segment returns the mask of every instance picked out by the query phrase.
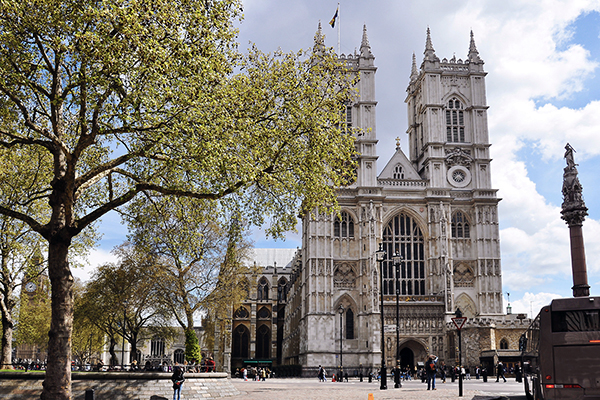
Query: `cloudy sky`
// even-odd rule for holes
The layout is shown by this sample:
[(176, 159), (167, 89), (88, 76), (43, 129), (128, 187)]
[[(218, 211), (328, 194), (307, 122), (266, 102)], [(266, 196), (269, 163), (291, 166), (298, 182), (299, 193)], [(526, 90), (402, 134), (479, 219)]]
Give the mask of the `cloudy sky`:
[[(373, 1), (345, 0), (340, 4), (341, 53), (351, 53), (360, 46), (363, 24), (367, 26), (369, 42), (376, 58), (377, 128), (380, 171), (391, 156), (397, 136), (402, 139), (402, 148), (407, 149), (407, 114), (404, 102), (413, 51), (420, 65), (425, 44), (426, 28), (430, 28), (436, 54), (441, 58), (466, 58), (469, 46), (469, 34), (472, 29), (480, 55), (485, 62), (491, 148), (493, 186), (499, 189), (501, 238), (504, 294), (509, 293), (513, 312), (534, 313), (553, 297), (572, 297), (572, 284), (568, 228), (560, 218), (561, 193), (564, 147), (567, 142), (575, 148), (580, 180), (589, 214), (583, 226), (591, 294), (600, 295), (600, 1), (511, 0), (499, 1)], [(337, 30), (328, 25), (339, 2), (331, 0), (244, 0), (244, 21), (239, 24), (241, 49), (246, 49), (251, 41), (266, 53), (278, 50), (293, 51), (310, 47), (319, 22), (323, 25), (327, 45), (337, 48)], [(108, 251), (123, 240), (123, 229), (115, 216), (107, 216), (102, 226), (104, 237), (99, 249), (93, 253), (93, 264), (109, 258)], [(256, 247), (295, 247), (300, 245), (299, 235), (290, 234), (285, 242), (274, 243), (264, 240), (264, 235), (256, 234)]]

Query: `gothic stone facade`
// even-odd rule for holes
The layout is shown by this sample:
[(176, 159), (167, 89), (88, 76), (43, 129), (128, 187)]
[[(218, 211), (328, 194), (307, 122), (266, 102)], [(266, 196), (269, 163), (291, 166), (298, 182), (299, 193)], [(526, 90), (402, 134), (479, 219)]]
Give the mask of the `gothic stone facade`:
[[(339, 365), (340, 343), (344, 366), (376, 368), (381, 364), (380, 290), (384, 296), (385, 364), (394, 366), (397, 356), (403, 366), (414, 366), (432, 352), (448, 364), (456, 363), (455, 334), (451, 319), (458, 307), (469, 320), (468, 329), (472, 334), (468, 364), (478, 365), (480, 351), (500, 348), (495, 336), (498, 326), (505, 326), (503, 315), (497, 192), (491, 185), (491, 176), (485, 81), (486, 74), (472, 35), (466, 59), (440, 59), (436, 56), (428, 29), (423, 60), (418, 69), (414, 55), (406, 101), (408, 112), (408, 155), (401, 149), (397, 140), (396, 151), (378, 176), (375, 82), (376, 68), (365, 28), (359, 54), (340, 56), (360, 76), (358, 100), (347, 109), (348, 124), (356, 129), (356, 144), (359, 155), (356, 182), (338, 191), (341, 214), (314, 212), (303, 217), (303, 245), (292, 275), (283, 335), (283, 362), (310, 367), (320, 365), (334, 367)], [(381, 244), (387, 255), (381, 265), (383, 276), (382, 288), (375, 253)], [(396, 346), (396, 288), (399, 292), (399, 347)], [(510, 347), (517, 348), (513, 335), (500, 334), (511, 338)], [(402, 261), (394, 261), (392, 255), (402, 256)]]

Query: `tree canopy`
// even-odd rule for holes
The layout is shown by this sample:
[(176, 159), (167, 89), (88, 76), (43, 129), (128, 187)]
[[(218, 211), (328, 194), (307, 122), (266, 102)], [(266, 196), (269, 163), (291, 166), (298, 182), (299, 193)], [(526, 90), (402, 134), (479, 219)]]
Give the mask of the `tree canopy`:
[[(244, 55), (238, 52), (233, 22), (241, 16), (240, 0), (160, 0), (149, 2), (138, 0), (4, 0), (0, 4), (0, 161), (12, 156), (17, 164), (32, 162), (28, 154), (37, 153), (41, 158), (39, 179), (32, 185), (19, 185), (15, 203), (0, 199), (0, 213), (26, 223), (48, 241), (48, 272), (52, 287), (52, 320), (49, 334), (48, 363), (42, 399), (70, 399), (70, 343), (73, 317), (72, 278), (69, 265), (69, 250), (75, 237), (109, 211), (126, 204), (141, 192), (222, 201), (223, 207), (234, 201), (252, 223), (263, 223), (266, 217), (273, 221), (269, 231), (275, 235), (295, 226), (297, 213), (325, 204), (335, 204), (334, 187), (344, 185), (354, 166), (349, 161), (354, 153), (353, 136), (340, 130), (340, 105), (350, 98), (353, 79), (331, 50), (267, 55), (254, 48)], [(41, 212), (30, 213), (26, 206), (34, 199), (45, 207)], [(0, 194), (8, 183), (0, 181)]]

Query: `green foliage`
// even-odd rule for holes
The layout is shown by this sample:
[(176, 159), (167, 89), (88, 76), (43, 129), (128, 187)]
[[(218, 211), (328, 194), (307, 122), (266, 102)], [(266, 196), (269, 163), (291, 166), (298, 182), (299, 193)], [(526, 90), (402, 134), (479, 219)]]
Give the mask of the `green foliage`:
[(35, 345), (42, 349), (47, 348), (48, 336), (48, 332), (50, 328), (51, 305), (50, 298), (50, 290), (47, 285), (43, 285), (31, 294), (23, 293), (20, 298), (18, 310), (18, 316), (15, 335), (15, 343), (18, 345)]
[[(11, 202), (0, 194), (0, 214), (25, 223), (49, 242), (49, 274), (53, 289), (53, 309), (49, 364), (43, 398), (66, 399), (70, 377), (64, 373), (69, 363), (72, 309), (69, 252), (82, 233), (103, 215), (131, 201), (141, 192), (216, 201), (224, 212), (240, 208), (249, 222), (258, 225), (270, 220), (269, 234), (277, 235), (296, 226), (298, 212), (306, 212), (320, 206), (336, 206), (334, 188), (346, 184), (353, 171), (354, 136), (339, 129), (342, 119), (339, 106), (351, 98), (354, 76), (346, 73), (332, 50), (266, 55), (253, 48), (248, 55), (238, 54), (233, 22), (241, 16), (240, 0), (109, 0), (0, 0), (0, 162), (5, 169), (0, 184), (0, 193), (12, 192)], [(27, 208), (34, 202), (37, 210)]]
[(185, 344), (185, 357), (188, 362), (192, 363), (199, 364), (202, 358), (200, 345), (196, 334), (193, 329), (185, 329), (185, 336), (186, 337)]

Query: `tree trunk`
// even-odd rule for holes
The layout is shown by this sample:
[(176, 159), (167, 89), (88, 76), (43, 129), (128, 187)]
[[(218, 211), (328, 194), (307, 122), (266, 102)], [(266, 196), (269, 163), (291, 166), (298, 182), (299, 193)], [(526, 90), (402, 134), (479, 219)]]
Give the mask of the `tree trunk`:
[(3, 311), (2, 316), (2, 326), (3, 330), (2, 341), (2, 350), (0, 362), (1, 368), (6, 369), (13, 369), (12, 360), (12, 345), (13, 327), (13, 323), (12, 318), (10, 314), (6, 315)]
[(113, 366), (118, 364), (118, 359), (116, 354), (115, 351), (116, 342), (113, 336), (111, 336), (110, 340), (109, 349), (109, 353), (111, 356), (110, 361), (110, 365)]
[(52, 310), (51, 325), (49, 333), (48, 352), (48, 363), (41, 398), (43, 400), (71, 400), (71, 337), (73, 321), (73, 295), (72, 291), (73, 281), (68, 262), (68, 251), (70, 244), (70, 238), (66, 239), (58, 234), (49, 240), (48, 269), (52, 294)]
[(130, 354), (129, 361), (130, 365), (131, 363), (134, 359), (137, 359), (137, 342), (138, 332), (136, 331), (132, 331), (131, 334), (131, 338), (130, 345), (131, 349)]

